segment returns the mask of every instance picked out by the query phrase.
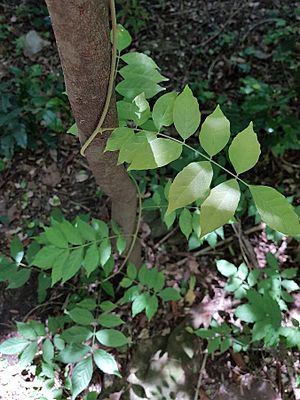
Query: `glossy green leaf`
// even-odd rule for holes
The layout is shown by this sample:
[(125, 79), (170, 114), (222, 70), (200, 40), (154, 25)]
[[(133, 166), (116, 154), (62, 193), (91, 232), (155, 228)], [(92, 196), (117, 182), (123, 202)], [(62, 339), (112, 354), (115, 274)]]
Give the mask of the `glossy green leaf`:
[(182, 145), (172, 140), (168, 139), (157, 138), (156, 135), (144, 131), (135, 136), (134, 140), (130, 140), (122, 147), (122, 151), (124, 151), (124, 146), (127, 147), (127, 152), (125, 157), (120, 153), (123, 159), (118, 161), (124, 162), (125, 161), (130, 163), (128, 170), (137, 170), (152, 169), (164, 166), (177, 159), (180, 157), (182, 150)]
[(157, 65), (150, 57), (143, 53), (135, 52), (131, 52), (121, 56), (121, 59), (125, 62), (130, 65), (133, 64), (137, 64), (146, 66), (148, 68), (154, 68), (159, 69), (159, 67)]
[(92, 313), (87, 309), (82, 308), (78, 307), (76, 307), (71, 310), (67, 312), (67, 313), (74, 322), (81, 325), (89, 325), (93, 322), (94, 318)]
[(99, 369), (103, 372), (107, 374), (112, 374), (121, 377), (120, 373), (119, 372), (117, 364), (113, 356), (105, 351), (101, 349), (97, 349), (99, 350), (95, 350), (93, 355), (95, 363)]
[(299, 219), (296, 213), (285, 197), (275, 189), (267, 186), (255, 186), (251, 185), (250, 188), (251, 193), (258, 211), (263, 221), (273, 229), (287, 235), (293, 236), (300, 233)]
[(145, 93), (145, 98), (149, 99), (153, 97), (160, 92), (164, 90), (159, 84), (155, 83), (151, 80), (141, 76), (135, 80), (134, 74), (127, 79), (121, 81), (116, 87), (116, 91), (121, 95), (126, 98), (131, 99), (131, 100), (141, 93)]
[(67, 133), (75, 136), (78, 136), (78, 128), (76, 123), (74, 123), (67, 131)]
[(220, 152), (226, 145), (230, 138), (230, 123), (223, 113), (219, 105), (218, 105), (212, 114), (207, 117), (202, 125), (199, 137), (200, 143), (203, 149), (211, 156), (213, 156)]
[(18, 332), (26, 339), (33, 340), (37, 339), (37, 335), (33, 328), (31, 327), (29, 323), (17, 322), (16, 323)]
[(117, 50), (120, 52), (129, 46), (130, 46), (131, 42), (132, 42), (132, 38), (130, 34), (121, 24), (117, 24)]
[(167, 214), (177, 209), (190, 204), (199, 199), (204, 199), (208, 195), (213, 175), (213, 171), (210, 162), (206, 161), (200, 162), (193, 162), (186, 166), (182, 171), (178, 173), (170, 187), (168, 198), (169, 202)]
[(233, 140), (229, 148), (229, 157), (232, 164), (237, 174), (242, 173), (250, 169), (255, 166), (259, 158), (260, 154), (260, 145), (257, 139), (257, 136), (253, 129), (253, 123), (251, 122), (248, 127), (237, 135)]
[(149, 104), (145, 97), (145, 93), (141, 93), (133, 99), (132, 103), (133, 102), (135, 106), (135, 108), (134, 112), (135, 116), (134, 120), (138, 126), (142, 125), (143, 124), (148, 120), (151, 113)]
[(9, 339), (0, 344), (0, 353), (7, 355), (10, 355), (19, 353), (23, 351), (31, 342), (29, 340), (22, 338), (18, 337), (14, 337)]
[(92, 358), (91, 356), (87, 358), (78, 363), (75, 367), (73, 371), (71, 380), (72, 384), (72, 400), (75, 400), (80, 393), (85, 389), (87, 388), (91, 380), (93, 372), (93, 367)]
[[(142, 64), (129, 64), (119, 70), (120, 75), (126, 80), (122, 82), (128, 81), (131, 85), (131, 87), (136, 87), (146, 85), (155, 84), (159, 83), (163, 81), (168, 81), (169, 79), (161, 75), (159, 71), (155, 68), (150, 67)], [(142, 89), (139, 93), (140, 94), (144, 92)], [(146, 98), (149, 98), (149, 96), (145, 93)], [(132, 97), (127, 95), (126, 97)]]
[(127, 267), (127, 270), (126, 271), (128, 276), (131, 280), (135, 280), (137, 276), (137, 270), (134, 264), (130, 263), (129, 263)]
[(236, 180), (232, 179), (227, 181), (220, 184), (211, 190), (210, 194), (202, 204), (201, 207), (200, 219), (201, 233), (201, 238), (208, 233), (212, 232), (229, 221), (233, 217), (238, 205), (240, 198), (240, 191), (239, 186)]
[(104, 266), (109, 259), (111, 255), (111, 243), (109, 239), (104, 239), (101, 243), (99, 247), (99, 251), (100, 261), (101, 266)]
[(146, 309), (150, 296), (148, 293), (142, 293), (135, 298), (132, 304), (132, 317), (134, 318), (137, 314), (141, 313), (144, 309)]
[(174, 120), (173, 115), (173, 111), (175, 100), (177, 96), (177, 93), (173, 92), (165, 94), (158, 99), (154, 105), (152, 113), (152, 118), (155, 125), (158, 130), (159, 132), (163, 126), (170, 126), (173, 122)]
[(61, 254), (66, 250), (60, 250), (58, 253), (57, 249), (53, 246), (46, 246), (41, 248), (35, 256), (32, 262), (32, 265), (39, 267), (43, 269), (48, 269), (52, 267), (54, 262), (57, 258), (61, 256)]
[(87, 277), (88, 276), (98, 267), (100, 261), (100, 257), (97, 245), (95, 244), (97, 243), (94, 243), (90, 246), (89, 246), (86, 252), (85, 257), (83, 263), (83, 265), (87, 273)]
[(71, 252), (69, 257), (66, 262), (66, 265), (63, 271), (63, 282), (65, 282), (73, 277), (80, 269), (83, 259), (83, 248), (79, 248), (77, 249), (76, 249)]
[(124, 250), (125, 251), (127, 243), (126, 244), (126, 240), (123, 236), (119, 236), (117, 239), (116, 244), (117, 249), (119, 253), (119, 254), (123, 254)]
[(177, 96), (175, 100), (173, 112), (173, 116), (175, 127), (180, 135), (184, 140), (191, 136), (195, 132), (199, 126), (201, 116), (197, 99), (193, 95), (191, 90), (187, 85), (182, 92), (182, 93)]
[(96, 233), (92, 226), (86, 222), (79, 218), (78, 218), (76, 222), (76, 227), (78, 230), (82, 238), (87, 241), (92, 241), (96, 240)]
[(126, 345), (128, 342), (128, 340), (122, 332), (112, 329), (104, 329), (97, 332), (96, 333), (96, 337), (100, 344), (101, 344), (108, 347), (120, 347)]

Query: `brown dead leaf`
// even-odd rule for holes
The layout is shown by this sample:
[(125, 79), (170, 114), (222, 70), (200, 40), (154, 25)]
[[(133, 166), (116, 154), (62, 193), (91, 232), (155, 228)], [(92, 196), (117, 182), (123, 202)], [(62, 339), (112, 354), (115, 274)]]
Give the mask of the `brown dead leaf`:
[(204, 297), (200, 304), (192, 308), (191, 313), (193, 322), (193, 328), (198, 329), (202, 325), (207, 329), (210, 325), (212, 318), (215, 318), (217, 321), (222, 319), (221, 318), (218, 313), (222, 311), (226, 310), (231, 307), (231, 300), (229, 297), (225, 298), (225, 292), (220, 289), (215, 289), (215, 295), (213, 299), (208, 295)]

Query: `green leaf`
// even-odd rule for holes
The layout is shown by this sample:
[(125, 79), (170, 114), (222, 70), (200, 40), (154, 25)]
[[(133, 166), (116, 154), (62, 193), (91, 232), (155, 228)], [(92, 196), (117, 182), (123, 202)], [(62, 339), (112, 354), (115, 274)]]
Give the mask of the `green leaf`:
[(216, 263), (218, 271), (224, 276), (227, 277), (229, 277), (237, 273), (237, 268), (231, 263), (225, 260), (217, 260)]
[(158, 292), (162, 290), (165, 284), (165, 280), (164, 273), (162, 272), (158, 272), (155, 277), (155, 279), (152, 286), (155, 292)]
[(170, 187), (168, 198), (169, 202), (167, 214), (177, 209), (190, 204), (199, 199), (204, 199), (208, 195), (213, 175), (213, 171), (210, 162), (206, 161), (201, 162), (193, 162), (186, 166), (182, 171), (178, 173)]
[(130, 46), (131, 42), (132, 42), (132, 38), (130, 34), (121, 24), (117, 24), (117, 50), (120, 52), (129, 46)]
[(212, 114), (207, 117), (202, 125), (199, 137), (200, 143), (202, 147), (211, 157), (215, 155), (221, 151), (225, 147), (228, 142), (230, 138), (230, 123), (223, 113), (219, 105), (218, 105)]
[(0, 353), (7, 355), (10, 355), (20, 353), (31, 343), (30, 341), (23, 338), (18, 337), (15, 337), (8, 339), (1, 344), (0, 347)]
[(173, 111), (175, 100), (177, 96), (177, 93), (172, 92), (170, 93), (165, 94), (158, 99), (154, 105), (152, 113), (152, 118), (155, 125), (158, 130), (159, 132), (163, 126), (170, 126), (173, 122), (174, 121), (173, 116)]
[(298, 272), (298, 268), (288, 268), (284, 270), (281, 273), (281, 277), (284, 278), (289, 279), (294, 278), (296, 277)]
[(56, 349), (59, 349), (57, 350), (62, 351), (65, 347), (65, 343), (63, 339), (58, 335), (55, 335), (53, 339), (53, 343)]
[(106, 314), (104, 313), (100, 315), (97, 320), (100, 325), (106, 328), (111, 328), (119, 326), (123, 324), (124, 322), (119, 316), (112, 314)]
[(115, 128), (114, 130), (109, 137), (106, 146), (105, 151), (113, 151), (120, 150), (125, 143), (131, 139), (133, 139), (135, 135), (133, 130), (129, 128), (125, 127)]
[(239, 306), (238, 306), (235, 312), (236, 317), (237, 317), (243, 321), (245, 322), (252, 323), (258, 320), (260, 320), (263, 314), (256, 309), (258, 308), (254, 308), (249, 304), (244, 304)]
[(127, 267), (127, 271), (126, 271), (128, 276), (131, 280), (135, 280), (137, 276), (137, 270), (134, 264), (130, 263), (129, 263)]
[(159, 69), (157, 65), (150, 57), (143, 53), (134, 52), (130, 52), (121, 56), (121, 59), (129, 65), (134, 64), (138, 64), (143, 65), (147, 68), (149, 69), (154, 68)]
[[(152, 169), (166, 165), (180, 157), (182, 150), (182, 145), (170, 139), (157, 138), (153, 133), (143, 131), (138, 134), (131, 140), (122, 147), (122, 151), (128, 150), (125, 159), (121, 158), (122, 162), (125, 161), (130, 163), (128, 170), (137, 170)], [(124, 155), (120, 152), (120, 157)]]
[(120, 254), (121, 254), (125, 251), (126, 247), (126, 241), (124, 237), (122, 236), (118, 236), (116, 244), (117, 249), (119, 253)]
[(159, 294), (159, 295), (163, 300), (164, 301), (176, 301), (180, 300), (181, 297), (179, 291), (175, 289), (170, 287), (171, 288), (166, 288), (162, 290)]
[(60, 361), (66, 364), (73, 363), (75, 363), (79, 361), (90, 351), (90, 347), (86, 345), (82, 344), (73, 344), (66, 346), (59, 354), (59, 361)]
[(80, 326), (74, 326), (72, 327), (67, 329), (62, 332), (61, 337), (68, 343), (81, 343), (91, 338), (92, 334), (92, 333), (88, 328)]
[(97, 239), (95, 230), (93, 228), (91, 225), (79, 218), (78, 218), (76, 222), (76, 227), (78, 230), (83, 239), (87, 241), (94, 241)]
[(78, 307), (76, 307), (71, 310), (67, 312), (66, 312), (75, 323), (82, 325), (90, 325), (94, 320), (93, 314), (89, 311), (89, 310)]
[(214, 352), (220, 347), (221, 341), (221, 337), (217, 336), (219, 337), (216, 337), (211, 340), (209, 340), (207, 348), (208, 354), (210, 354)]
[(112, 374), (121, 377), (120, 373), (119, 372), (117, 364), (113, 356), (105, 351), (101, 349), (97, 349), (99, 350), (95, 350), (93, 355), (95, 363), (99, 369), (103, 372), (107, 374)]
[(26, 347), (21, 355), (20, 360), (19, 358), (18, 366), (21, 370), (23, 369), (27, 366), (31, 364), (38, 350), (38, 348), (37, 343), (32, 343), (27, 347)]
[(295, 236), (300, 233), (300, 228), (299, 219), (293, 208), (284, 196), (273, 188), (266, 186), (255, 186), (251, 185), (250, 188), (251, 193), (258, 211), (263, 221), (273, 229), (287, 235)]
[(117, 305), (111, 302), (111, 301), (105, 300), (107, 301), (103, 301), (100, 305), (100, 307), (102, 311), (106, 311), (108, 312), (112, 311), (117, 308)]
[(24, 249), (22, 244), (18, 236), (14, 236), (10, 244), (10, 252), (11, 256), (16, 262), (18, 264), (22, 261), (24, 254)]
[(101, 243), (99, 247), (100, 263), (102, 267), (104, 266), (109, 259), (111, 255), (111, 243), (109, 239), (104, 239)]
[(29, 279), (31, 275), (31, 270), (29, 269), (24, 268), (20, 270), (19, 270), (9, 278), (9, 284), (7, 287), (7, 289), (16, 289), (23, 286)]
[(100, 261), (100, 257), (98, 249), (96, 243), (93, 243), (92, 245), (88, 247), (83, 263), (83, 265), (85, 269), (87, 272), (87, 276), (89, 276), (98, 266)]
[(69, 249), (63, 250), (65, 251), (60, 252), (58, 257), (53, 261), (52, 265), (51, 277), (52, 281), (51, 285), (53, 286), (56, 283), (63, 278), (64, 269), (67, 265), (68, 260), (70, 255), (70, 253)]
[(151, 113), (149, 104), (145, 97), (145, 93), (141, 93), (133, 99), (132, 103), (136, 106), (134, 112), (134, 119), (135, 123), (139, 126), (144, 124), (149, 118)]
[(68, 241), (70, 243), (76, 245), (81, 245), (83, 242), (78, 230), (68, 221), (66, 220), (64, 220), (59, 226), (60, 229)]
[(58, 226), (58, 225), (56, 226), (45, 228), (45, 235), (47, 239), (50, 243), (56, 247), (61, 248), (68, 248), (68, 241), (60, 230)]
[(185, 236), (188, 239), (190, 235), (192, 232), (192, 215), (188, 209), (184, 208), (181, 213), (179, 219), (179, 226), (182, 232)]
[(75, 400), (80, 393), (85, 389), (87, 388), (91, 380), (93, 371), (92, 357), (91, 356), (87, 358), (78, 363), (74, 368), (71, 380), (72, 384), (72, 400)]
[(208, 233), (212, 232), (229, 221), (233, 217), (238, 205), (240, 198), (240, 191), (239, 186), (236, 180), (232, 179), (227, 181), (220, 184), (211, 190), (210, 194), (204, 201), (201, 206), (200, 220), (201, 232), (201, 238)]
[(186, 85), (183, 92), (179, 94), (175, 100), (173, 112), (173, 116), (175, 127), (181, 137), (185, 140), (191, 136), (195, 132), (199, 126), (201, 116), (197, 99), (193, 95), (191, 89)]
[(152, 318), (156, 313), (158, 309), (158, 300), (156, 296), (157, 295), (155, 295), (148, 297), (148, 301), (146, 307), (146, 315), (149, 321), (152, 319)]
[(52, 268), (54, 261), (61, 256), (61, 255), (65, 250), (60, 250), (58, 253), (57, 249), (53, 246), (46, 246), (41, 248), (35, 256), (32, 262), (32, 265), (35, 266), (39, 267), (43, 269), (47, 269)]
[(27, 323), (20, 322), (16, 322), (17, 330), (25, 339), (33, 340), (37, 339), (37, 335), (33, 328)]
[(120, 285), (121, 287), (126, 288), (130, 287), (132, 284), (134, 282), (130, 279), (125, 277), (121, 280)]
[(135, 298), (132, 304), (132, 317), (134, 318), (137, 314), (141, 313), (144, 309), (146, 309), (149, 299), (150, 295), (147, 293), (142, 293)]
[(101, 344), (108, 347), (120, 347), (126, 345), (128, 342), (128, 340), (123, 333), (113, 329), (104, 329), (97, 332), (96, 333), (96, 337), (100, 344)]
[(65, 282), (73, 277), (79, 270), (81, 266), (83, 259), (83, 248), (79, 248), (72, 251), (66, 263), (66, 265), (63, 271), (63, 282)]
[(38, 301), (39, 303), (43, 303), (45, 300), (47, 296), (47, 292), (48, 290), (51, 286), (51, 277), (46, 273), (42, 271), (41, 271), (38, 276), (38, 289), (37, 287)]
[(54, 357), (54, 347), (52, 343), (49, 339), (45, 339), (42, 345), (42, 354), (43, 358), (46, 363), (51, 364), (52, 361)]
[(299, 290), (299, 285), (293, 280), (284, 280), (286, 279), (282, 280), (282, 283), (281, 283), (284, 288), (289, 292), (295, 291)]
[(107, 224), (101, 220), (93, 218), (92, 221), (92, 225), (95, 231), (99, 234), (100, 234), (101, 238), (105, 238), (109, 236), (109, 229)]
[(96, 302), (94, 298), (86, 298), (78, 303), (77, 302), (77, 306), (82, 308), (87, 309), (91, 311), (95, 310), (97, 306)]
[(251, 122), (248, 127), (237, 135), (233, 140), (229, 148), (229, 157), (232, 164), (237, 174), (240, 174), (254, 167), (258, 160), (260, 155), (260, 145), (257, 139), (257, 136), (253, 129), (253, 123)]
[(67, 133), (75, 136), (78, 136), (78, 128), (76, 123), (74, 123), (67, 131)]
[[(116, 91), (122, 96), (131, 100), (141, 93), (144, 93), (146, 98), (149, 99), (153, 97), (160, 92), (165, 89), (153, 81), (153, 80), (157, 81), (158, 80), (160, 81), (165, 80), (158, 72), (153, 74), (154, 76), (147, 80), (147, 75), (143, 75), (143, 69), (139, 68), (131, 68), (130, 71), (126, 71), (126, 79), (117, 84)], [(124, 67), (119, 71), (125, 75)], [(137, 74), (137, 77), (134, 75)]]

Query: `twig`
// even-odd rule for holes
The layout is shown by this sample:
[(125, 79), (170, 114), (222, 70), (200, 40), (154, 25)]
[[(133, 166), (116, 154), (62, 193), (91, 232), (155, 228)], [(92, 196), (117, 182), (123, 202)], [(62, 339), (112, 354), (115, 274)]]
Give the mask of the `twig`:
[(208, 356), (208, 355), (207, 351), (204, 355), (200, 371), (198, 380), (195, 394), (194, 399), (194, 400), (198, 400), (199, 396), (199, 394), (202, 382), (203, 376), (205, 369)]
[[(191, 253), (193, 257), (197, 257), (197, 256), (205, 254), (211, 251), (211, 246), (208, 246), (194, 253)], [(244, 234), (248, 235), (252, 233), (254, 233), (263, 229), (263, 228), (260, 224), (259, 226), (253, 227), (245, 231)], [(235, 236), (232, 236), (228, 238), (221, 241), (216, 244), (215, 248), (219, 247), (225, 244), (227, 244), (234, 240)], [(175, 263), (177, 266), (181, 266), (182, 265), (188, 261), (190, 257), (186, 257), (181, 260)]]
[(160, 245), (161, 245), (165, 242), (177, 231), (177, 227), (175, 228), (169, 232), (156, 244), (155, 243), (154, 249), (156, 249), (160, 247)]

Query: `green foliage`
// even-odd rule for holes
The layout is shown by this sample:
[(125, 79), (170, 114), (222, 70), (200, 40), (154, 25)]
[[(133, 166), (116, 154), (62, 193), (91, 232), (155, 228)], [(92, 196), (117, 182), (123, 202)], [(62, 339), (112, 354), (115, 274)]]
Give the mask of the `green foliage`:
[(293, 279), (297, 276), (298, 268), (280, 269), (277, 260), (273, 254), (267, 253), (268, 267), (250, 270), (243, 262), (238, 268), (226, 260), (217, 260), (217, 269), (227, 280), (225, 290), (233, 294), (236, 299), (242, 300), (243, 304), (238, 305), (235, 310), (235, 315), (242, 323), (241, 330), (238, 324), (232, 323), (219, 325), (213, 320), (209, 329), (188, 330), (208, 340), (208, 353), (218, 351), (223, 352), (233, 345), (234, 352), (244, 350), (251, 344), (259, 345), (263, 342), (264, 348), (276, 347), (280, 343), (287, 348), (296, 347), (300, 350), (300, 338), (299, 321), (293, 319), (294, 327), (287, 326), (284, 315), (288, 310), (287, 303), (293, 302), (292, 292), (299, 291), (300, 287)]

